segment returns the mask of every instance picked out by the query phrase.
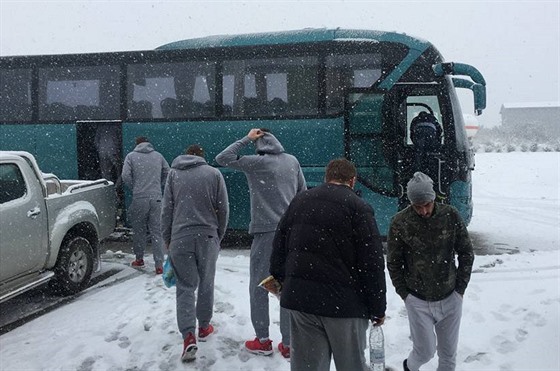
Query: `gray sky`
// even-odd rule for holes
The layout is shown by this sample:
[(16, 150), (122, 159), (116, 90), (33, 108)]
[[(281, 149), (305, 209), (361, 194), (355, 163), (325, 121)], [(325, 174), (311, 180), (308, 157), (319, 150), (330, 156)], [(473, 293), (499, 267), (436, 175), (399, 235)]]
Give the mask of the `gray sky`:
[[(370, 29), (401, 32), (431, 41), (448, 61), (472, 64), (480, 70), (487, 82), (488, 103), (486, 111), (478, 119), (483, 126), (493, 126), (500, 123), (499, 109), (503, 103), (542, 102), (560, 102), (560, 0), (508, 1), (344, 1), (340, 0), (324, 1), (236, 1), (190, 1), (48, 0), (44, 1), (0, 0), (0, 56), (141, 50), (149, 50), (166, 43), (189, 38), (214, 35), (289, 30), (313, 27)], [(472, 113), (472, 97), (465, 91), (459, 90), (464, 113)]]

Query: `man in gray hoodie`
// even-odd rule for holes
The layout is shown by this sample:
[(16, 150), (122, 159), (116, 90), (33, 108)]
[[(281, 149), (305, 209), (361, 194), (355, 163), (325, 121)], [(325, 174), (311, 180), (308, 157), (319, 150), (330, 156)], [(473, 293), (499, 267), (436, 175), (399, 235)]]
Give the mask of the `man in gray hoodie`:
[[(176, 279), (176, 307), (178, 327), (183, 337), (184, 345), (181, 360), (186, 361), (194, 361), (197, 348), (195, 334), (196, 322), (198, 318), (198, 341), (206, 341), (215, 329), (210, 323), (213, 312), (215, 271), (221, 241), (225, 233), (229, 215), (228, 195), (224, 179), (220, 171), (207, 164), (204, 158), (204, 150), (195, 144), (188, 147), (185, 155), (181, 155), (174, 159), (165, 186), (162, 213), (162, 228), (164, 242), (169, 254)], [(198, 291), (195, 305), (195, 292), (198, 287)]]
[(123, 183), (132, 190), (132, 201), (128, 210), (129, 218), (133, 232), (133, 247), (136, 259), (130, 264), (135, 267), (145, 267), (143, 258), (147, 240), (148, 230), (151, 236), (152, 249), (157, 275), (162, 273), (163, 259), (161, 225), (161, 210), (162, 188), (165, 183), (169, 170), (169, 166), (166, 160), (159, 152), (155, 151), (153, 146), (146, 137), (136, 137), (136, 148), (125, 157), (122, 173)]
[[(269, 355), (273, 353), (272, 342), (269, 338), (269, 311), (268, 292), (257, 286), (261, 281), (269, 275), (270, 258), (272, 251), (272, 243), (277, 225), (289, 204), (296, 194), (306, 189), (305, 181), (302, 170), (298, 161), (295, 157), (285, 152), (283, 147), (276, 137), (266, 130), (253, 128), (245, 137), (235, 142), (222, 151), (215, 159), (219, 165), (243, 171), (247, 178), (250, 192), (251, 220), (249, 227), (249, 233), (253, 235), (250, 259), (250, 281), (249, 285), (250, 297), (251, 319), (256, 334), (256, 338), (245, 343), (246, 350), (256, 354)], [(289, 328), (289, 315), (286, 309), (280, 308), (280, 328), (282, 336), (282, 341), (278, 347), (281, 353), (285, 358), (289, 358), (290, 333)], [(240, 156), (239, 152), (254, 141), (257, 155), (248, 155)]]

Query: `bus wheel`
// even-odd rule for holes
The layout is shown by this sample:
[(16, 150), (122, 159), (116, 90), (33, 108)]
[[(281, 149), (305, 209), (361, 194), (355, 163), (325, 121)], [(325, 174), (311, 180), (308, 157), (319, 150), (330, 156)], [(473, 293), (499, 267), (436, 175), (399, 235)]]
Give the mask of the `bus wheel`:
[(58, 261), (55, 270), (55, 277), (52, 283), (52, 287), (55, 293), (63, 295), (69, 295), (74, 294), (82, 290), (89, 283), (93, 269), (93, 251), (90, 243), (85, 237), (70, 235), (65, 237), (59, 255)]

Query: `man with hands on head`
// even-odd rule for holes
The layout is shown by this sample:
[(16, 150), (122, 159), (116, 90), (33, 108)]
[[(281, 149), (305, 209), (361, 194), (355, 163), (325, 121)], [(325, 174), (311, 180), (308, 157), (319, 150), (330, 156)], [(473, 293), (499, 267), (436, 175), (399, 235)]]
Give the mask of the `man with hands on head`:
[[(249, 233), (253, 235), (250, 256), (250, 281), (249, 286), (251, 319), (256, 335), (255, 340), (245, 341), (245, 348), (252, 353), (262, 355), (269, 355), (273, 353), (272, 342), (269, 338), (269, 300), (268, 293), (257, 285), (269, 275), (269, 265), (273, 239), (277, 225), (289, 204), (296, 194), (306, 189), (305, 181), (302, 170), (298, 161), (293, 155), (286, 153), (280, 141), (266, 129), (252, 128), (244, 138), (236, 141), (222, 151), (215, 159), (219, 165), (243, 171), (247, 179), (250, 193), (251, 221), (249, 227)], [(280, 309), (280, 329), (283, 341), (277, 347), (284, 358), (290, 358), (290, 343), (289, 316), (286, 310)], [(240, 155), (239, 152), (254, 142), (256, 155)]]

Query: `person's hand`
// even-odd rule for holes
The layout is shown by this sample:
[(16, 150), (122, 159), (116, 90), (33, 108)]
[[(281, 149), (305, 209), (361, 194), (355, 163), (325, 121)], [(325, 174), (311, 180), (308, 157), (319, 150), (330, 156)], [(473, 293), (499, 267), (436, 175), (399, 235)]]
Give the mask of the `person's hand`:
[(251, 141), (254, 141), (261, 137), (265, 134), (265, 132), (257, 128), (254, 128), (250, 130), (247, 136), (248, 136)]
[(282, 289), (282, 284), (276, 279), (271, 275), (261, 281), (258, 286), (261, 287), (279, 298), (280, 293)]
[(375, 326), (379, 326), (383, 325), (385, 320), (385, 316), (381, 317), (372, 317), (371, 320), (373, 325)]

